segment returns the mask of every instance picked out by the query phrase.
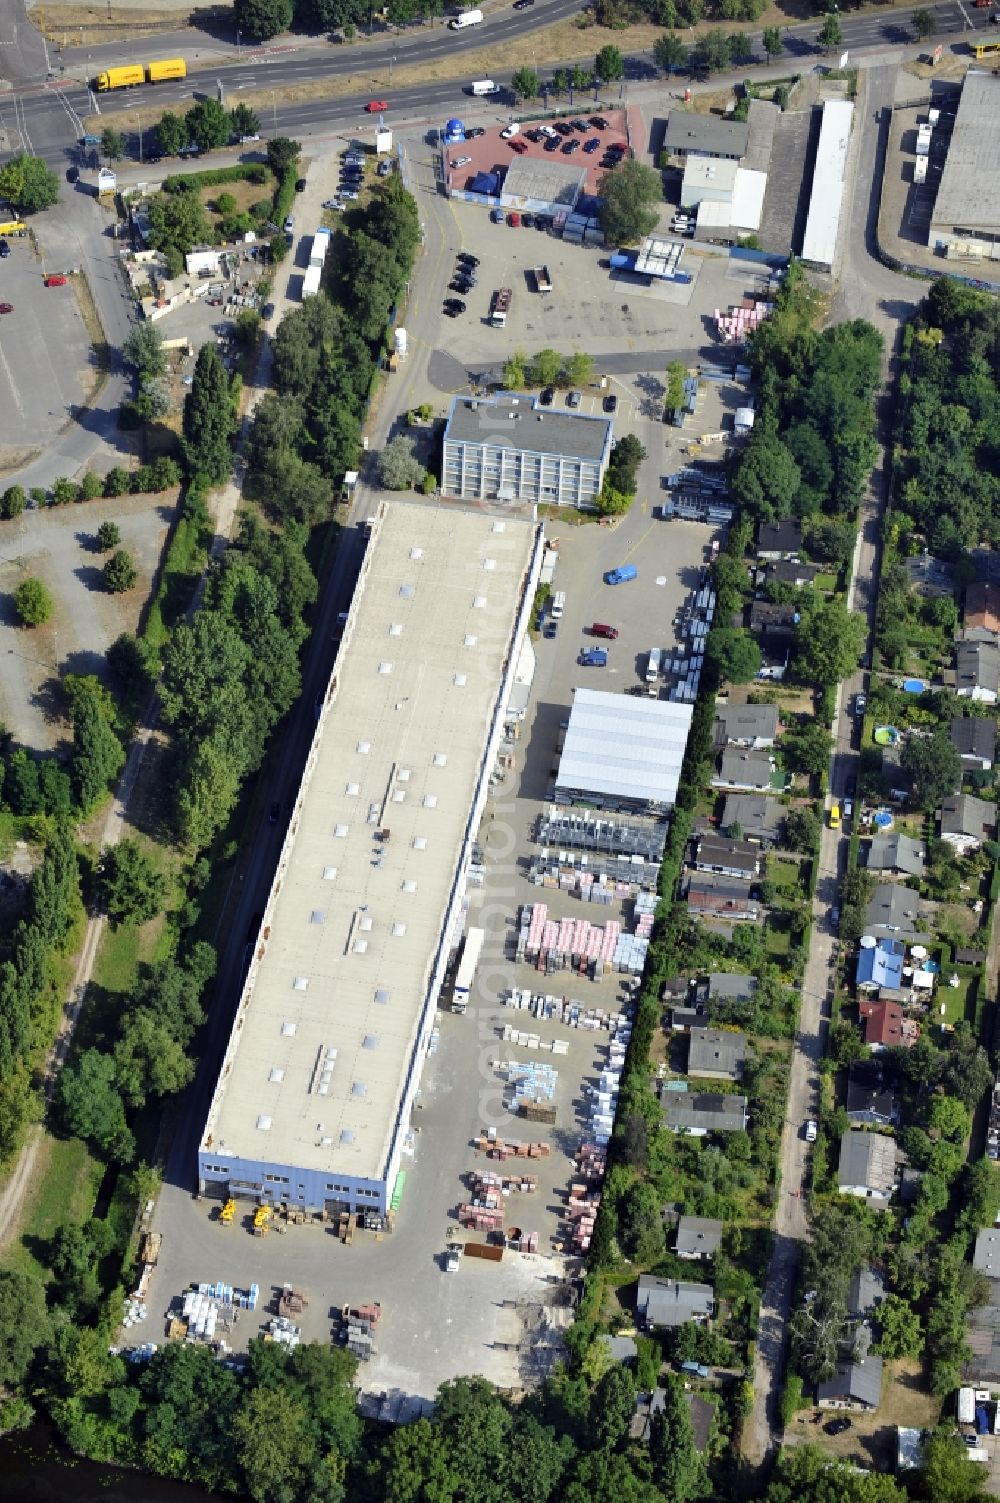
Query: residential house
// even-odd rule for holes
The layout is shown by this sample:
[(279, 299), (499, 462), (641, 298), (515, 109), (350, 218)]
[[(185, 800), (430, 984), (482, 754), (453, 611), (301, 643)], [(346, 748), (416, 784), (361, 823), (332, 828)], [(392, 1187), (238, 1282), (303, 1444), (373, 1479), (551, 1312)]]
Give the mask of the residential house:
[(675, 1032), (689, 1032), (693, 1030), (706, 1028), (710, 1021), (710, 1015), (707, 1007), (697, 1004), (689, 1007), (675, 1006), (670, 1011), (670, 1029)]
[(877, 937), (888, 937), (899, 938), (909, 943), (917, 942), (918, 930), (915, 924), (920, 916), (920, 899), (916, 892), (902, 884), (882, 882), (876, 885), (865, 912), (865, 933)]
[(792, 643), (771, 643), (765, 633), (758, 640), (761, 662), (756, 678), (763, 682), (782, 682), (791, 658)]
[(775, 767), (774, 760), (766, 750), (757, 752), (728, 748), (722, 752), (718, 771), (712, 778), (712, 786), (750, 792), (766, 792), (770, 790)]
[(688, 911), (694, 917), (721, 917), (741, 921), (755, 921), (760, 918), (762, 910), (759, 901), (752, 896), (753, 884), (747, 879), (720, 876), (713, 873), (697, 873), (688, 879), (686, 895)]
[(854, 1275), (848, 1287), (847, 1306), (849, 1316), (854, 1319), (866, 1319), (873, 1315), (886, 1296), (885, 1282), (881, 1274), (871, 1267), (859, 1269)]
[(714, 1307), (713, 1289), (705, 1284), (659, 1278), (651, 1275), (641, 1275), (638, 1281), (636, 1308), (637, 1316), (647, 1329), (675, 1328), (689, 1321), (706, 1322), (711, 1318)]
[(921, 555), (904, 559), (903, 563), (907, 576), (909, 588), (916, 593), (926, 598), (952, 595), (954, 588), (954, 577), (951, 565), (935, 558), (926, 551)]
[(895, 1187), (897, 1156), (896, 1144), (893, 1136), (851, 1128), (842, 1135), (838, 1172), (838, 1186), (840, 1193), (864, 1199), (880, 1210), (888, 1205)]
[(896, 872), (922, 879), (925, 871), (925, 854), (922, 842), (900, 832), (875, 835), (868, 846), (867, 865), (870, 870)]
[(716, 747), (721, 748), (727, 745), (733, 745), (755, 750), (773, 746), (780, 729), (778, 708), (774, 705), (726, 704), (716, 706), (713, 734)]
[(966, 855), (979, 849), (983, 842), (993, 838), (996, 828), (996, 808), (993, 803), (968, 795), (954, 795), (942, 803), (940, 818), (940, 829), (941, 839), (949, 844), (961, 855)]
[(995, 1225), (981, 1229), (977, 1236), (973, 1259), (973, 1266), (975, 1270), (984, 1274), (991, 1279), (1000, 1279), (1000, 1227)]
[(957, 641), (955, 651), (955, 691), (958, 696), (984, 703), (995, 704), (1000, 694), (1000, 646), (993, 642)]
[(963, 1376), (977, 1382), (993, 1382), (1000, 1378), (1000, 1278), (988, 1278), (988, 1297), (985, 1304), (975, 1306), (969, 1313), (966, 1329), (966, 1342), (971, 1355), (963, 1366)]
[(774, 561), (796, 558), (802, 549), (802, 524), (797, 518), (785, 518), (774, 522), (761, 523), (758, 534), (757, 557), (763, 560)]
[(668, 978), (662, 985), (660, 992), (660, 1000), (666, 1002), (685, 1002), (691, 989), (691, 978), (686, 975), (676, 975)]
[(697, 1002), (709, 1004), (716, 1002), (728, 1004), (751, 1004), (757, 989), (757, 980), (751, 975), (744, 973), (709, 973), (694, 982), (694, 994)]
[[(700, 1455), (705, 1452), (709, 1443), (716, 1406), (690, 1389), (685, 1393), (690, 1415), (694, 1448)], [(657, 1388), (651, 1393), (637, 1394), (635, 1412), (630, 1424), (629, 1435), (632, 1440), (648, 1443), (653, 1417), (665, 1408), (665, 1389)]]
[(689, 1045), (687, 1072), (691, 1077), (721, 1080), (738, 1081), (742, 1075), (747, 1053), (747, 1039), (742, 1033), (728, 1030), (704, 1029), (691, 1034)]
[(1000, 640), (1000, 583), (989, 580), (977, 580), (968, 585), (965, 592), (963, 622), (963, 636), (965, 640)]
[(794, 604), (752, 601), (747, 616), (747, 629), (763, 643), (767, 643), (774, 650), (784, 650), (793, 646), (797, 638), (797, 629), (801, 614)]
[(706, 156), (725, 160), (740, 161), (748, 150), (750, 128), (746, 122), (725, 120), (718, 116), (700, 114), (680, 108), (671, 108), (664, 133), (664, 150), (670, 155), (682, 158)]
[(796, 588), (804, 588), (812, 586), (819, 571), (818, 566), (795, 559), (782, 559), (769, 564), (767, 570), (767, 580), (790, 585)]
[(859, 1004), (859, 1015), (863, 1025), (863, 1040), (874, 1052), (904, 1043), (902, 1009), (898, 1002), (886, 1000), (872, 1001), (862, 1000)]
[(860, 1412), (871, 1412), (877, 1409), (881, 1398), (883, 1362), (880, 1356), (870, 1353), (863, 1362), (847, 1357), (840, 1360), (833, 1376), (817, 1385), (817, 1404), (822, 1409), (839, 1409)]
[(704, 1136), (710, 1133), (746, 1130), (748, 1117), (747, 1098), (743, 1096), (718, 1093), (700, 1093), (663, 1089), (660, 1096), (665, 1128), (671, 1131), (686, 1133), (693, 1136)]
[(727, 876), (753, 878), (759, 875), (761, 856), (760, 848), (752, 843), (716, 835), (702, 835), (697, 843), (697, 852), (694, 863), (697, 870), (715, 872)]
[(858, 954), (856, 968), (856, 985), (858, 989), (880, 991), (884, 989), (899, 991), (902, 986), (902, 971), (905, 958), (905, 947), (901, 941), (883, 939), (862, 946)]
[(785, 808), (776, 801), (756, 794), (730, 794), (725, 800), (720, 828), (727, 831), (737, 828), (742, 831), (743, 837), (766, 848), (780, 843), (784, 826)]
[(721, 1243), (724, 1228), (721, 1220), (683, 1215), (678, 1220), (676, 1235), (675, 1250), (678, 1257), (688, 1260), (698, 1260), (713, 1256)]
[(613, 1362), (629, 1365), (637, 1359), (637, 1346), (634, 1338), (627, 1336), (615, 1336), (607, 1334), (603, 1334), (598, 1337), (599, 1343), (605, 1350)]
[(846, 1113), (853, 1125), (890, 1126), (896, 1120), (898, 1113), (896, 1101), (892, 1091), (886, 1086), (881, 1067), (876, 1060), (853, 1061), (849, 1068), (846, 1098)]
[(990, 771), (994, 764), (997, 736), (997, 720), (989, 718), (976, 716), (955, 717), (951, 722), (950, 733), (951, 742), (959, 752), (963, 768), (975, 771)]

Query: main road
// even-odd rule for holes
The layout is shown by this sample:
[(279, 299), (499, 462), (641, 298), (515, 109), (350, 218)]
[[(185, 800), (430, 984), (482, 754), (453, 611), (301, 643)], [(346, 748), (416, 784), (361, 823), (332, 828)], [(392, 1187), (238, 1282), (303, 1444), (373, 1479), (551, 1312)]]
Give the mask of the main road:
[[(137, 109), (184, 109), (196, 98), (223, 89), (227, 104), (246, 94), (271, 96), (272, 108), (264, 123), (274, 131), (300, 131), (360, 120), (359, 112), (370, 98), (388, 99), (392, 118), (441, 119), (461, 106), (469, 69), (462, 66), (463, 55), (503, 46), (579, 12), (579, 0), (555, 0), (523, 10), (489, 15), (483, 25), (454, 32), (441, 25), (419, 26), (390, 37), (384, 35), (347, 46), (320, 38), (290, 39), (250, 49), (229, 38), (191, 31), (85, 49), (51, 50), (23, 18), (23, 0), (12, 0), (11, 14), (0, 24), (3, 66), (14, 87), (0, 105), (0, 120), (12, 151), (23, 146), (59, 167), (73, 160), (84, 117), (98, 112), (122, 128)], [(190, 71), (186, 80), (97, 96), (87, 82), (110, 63), (173, 53), (187, 57)], [(913, 44), (913, 10), (880, 10), (841, 18), (842, 48), (847, 51)], [(931, 8), (936, 38), (946, 42), (986, 23), (961, 0), (944, 0)], [(818, 22), (783, 29), (785, 69), (821, 54)], [(392, 89), (392, 69), (439, 63), (447, 55), (456, 59), (453, 79)], [(343, 95), (288, 106), (278, 104), (283, 91), (325, 80), (352, 85)], [(659, 72), (649, 52), (626, 58), (626, 82), (655, 78)], [(749, 34), (756, 61), (764, 60), (761, 34)], [(509, 84), (509, 74), (499, 73), (496, 81)]]

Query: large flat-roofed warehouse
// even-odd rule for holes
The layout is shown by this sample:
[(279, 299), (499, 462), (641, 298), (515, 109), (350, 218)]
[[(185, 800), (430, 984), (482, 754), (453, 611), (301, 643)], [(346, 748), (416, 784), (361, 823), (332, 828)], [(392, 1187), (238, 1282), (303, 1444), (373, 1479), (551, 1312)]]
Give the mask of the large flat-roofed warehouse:
[(1000, 76), (972, 70), (966, 75), (931, 218), (928, 243), (932, 249), (963, 251), (970, 255), (997, 256), (1000, 243)]
[(828, 100), (824, 104), (802, 251), (802, 260), (811, 266), (831, 271), (836, 258), (854, 107), (849, 101)]
[(529, 521), (393, 501), (379, 510), (265, 911), (199, 1150), (199, 1182), (203, 1193), (248, 1197), (317, 1211), (388, 1209), (466, 881), (470, 850), (483, 809), (541, 563), (541, 528)]
[(502, 392), (489, 399), (456, 397), (452, 401), (443, 442), (442, 490), (446, 495), (464, 498), (526, 503), (543, 502), (579, 506), (592, 504), (600, 492), (611, 451), (613, 426), (608, 418), (545, 408), (531, 395)]
[(693, 705), (667, 701), (637, 699), (626, 695), (578, 688), (575, 692), (556, 780), (555, 796), (558, 801), (626, 811), (659, 813), (674, 804), (693, 712)]

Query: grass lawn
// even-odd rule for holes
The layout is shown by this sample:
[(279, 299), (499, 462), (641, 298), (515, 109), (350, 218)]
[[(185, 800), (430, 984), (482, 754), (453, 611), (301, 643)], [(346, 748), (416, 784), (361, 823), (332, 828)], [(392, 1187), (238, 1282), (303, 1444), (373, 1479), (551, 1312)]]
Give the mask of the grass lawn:
[(816, 576), (815, 583), (815, 587), (819, 590), (832, 592), (836, 591), (838, 583), (838, 575), (831, 573), (820, 573)]
[(765, 948), (768, 956), (776, 958), (784, 958), (788, 956), (791, 946), (790, 926), (786, 914), (772, 911), (765, 924)]
[[(946, 967), (943, 973), (945, 978), (958, 973), (960, 985), (954, 988), (948, 985), (946, 979), (936, 989), (934, 995), (933, 1013), (936, 1021), (952, 1026), (965, 1019), (973, 1021), (972, 1016), (975, 1006), (978, 987), (978, 971), (964, 970), (953, 967)], [(941, 1017), (940, 1008), (943, 1003), (946, 1008), (945, 1014)]]
[(65, 1222), (82, 1223), (90, 1217), (105, 1170), (101, 1161), (93, 1155), (86, 1144), (76, 1139), (60, 1139), (44, 1133), (36, 1162), (32, 1187), (24, 1206), (21, 1234), (6, 1251), (3, 1261), (5, 1267), (18, 1269), (45, 1283), (51, 1275), (31, 1250), (36, 1244), (51, 1237), (58, 1226)]
[(131, 924), (121, 924), (113, 928), (109, 924), (105, 930), (96, 959), (94, 970), (94, 982), (111, 992), (128, 992), (134, 985), (139, 964), (161, 958), (160, 938), (165, 928), (165, 917), (159, 915), (148, 923), (138, 927)]
[(795, 892), (800, 886), (800, 867), (797, 861), (785, 860), (773, 855), (768, 856), (766, 866), (766, 879), (780, 889)]

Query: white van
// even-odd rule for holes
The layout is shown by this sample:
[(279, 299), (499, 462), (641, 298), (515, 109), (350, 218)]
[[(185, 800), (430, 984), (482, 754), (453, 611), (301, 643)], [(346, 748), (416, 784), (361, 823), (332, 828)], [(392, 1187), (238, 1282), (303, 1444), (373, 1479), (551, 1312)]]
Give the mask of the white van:
[(474, 81), (471, 86), (471, 94), (475, 97), (489, 97), (500, 93), (500, 87), (492, 79), (483, 79), (485, 80)]
[(449, 27), (454, 30), (461, 29), (481, 23), (484, 19), (482, 10), (478, 9), (464, 11), (449, 21)]
[(553, 619), (558, 620), (562, 618), (564, 611), (566, 600), (565, 592), (560, 592), (555, 593), (552, 599), (550, 614)]
[(660, 649), (652, 649), (649, 651), (645, 678), (647, 683), (652, 683), (656, 681), (659, 675), (661, 654)]

